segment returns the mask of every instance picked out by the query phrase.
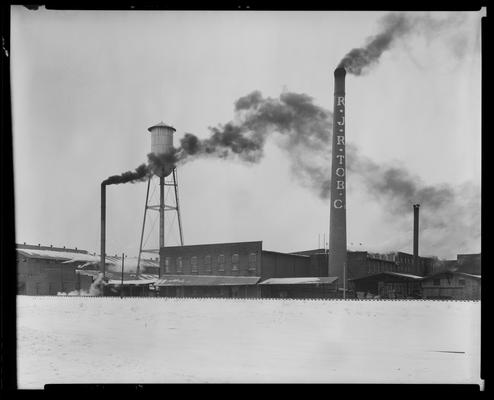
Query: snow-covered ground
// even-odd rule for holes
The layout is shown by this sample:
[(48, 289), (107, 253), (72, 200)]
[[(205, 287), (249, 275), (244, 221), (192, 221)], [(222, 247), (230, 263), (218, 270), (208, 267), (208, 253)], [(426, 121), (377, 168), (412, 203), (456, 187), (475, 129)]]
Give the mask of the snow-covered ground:
[(45, 383), (154, 383), (177, 382), (242, 382), (435, 383), (480, 383), (480, 302), (290, 300), (204, 299), (68, 297), (44, 297), (18, 296), (18, 388), (42, 388)]

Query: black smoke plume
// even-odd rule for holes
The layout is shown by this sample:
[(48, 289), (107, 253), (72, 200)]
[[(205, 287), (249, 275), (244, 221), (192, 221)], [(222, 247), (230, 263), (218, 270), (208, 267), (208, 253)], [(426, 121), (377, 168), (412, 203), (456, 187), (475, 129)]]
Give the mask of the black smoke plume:
[(248, 163), (257, 163), (262, 159), (266, 142), (270, 136), (278, 137), (277, 143), (289, 153), (293, 171), (301, 183), (318, 191), (322, 197), (327, 197), (329, 193), (329, 183), (325, 168), (330, 159), (329, 146), (331, 135), (332, 113), (314, 104), (313, 100), (309, 95), (288, 92), (281, 94), (279, 98), (264, 98), (258, 90), (238, 99), (235, 103), (235, 120), (216, 127), (210, 127), (210, 136), (204, 139), (200, 139), (195, 135), (187, 133), (181, 141), (179, 162), (184, 163), (199, 157), (205, 158), (210, 157), (228, 159), (236, 159)]
[[(269, 137), (285, 151), (291, 164), (291, 170), (298, 182), (314, 191), (323, 199), (327, 200), (330, 194), (332, 119), (332, 113), (316, 105), (309, 95), (286, 92), (278, 98), (264, 98), (258, 90), (235, 101), (235, 119), (225, 124), (209, 128), (209, 137), (200, 138), (190, 133), (185, 134), (180, 142), (180, 146), (168, 154), (157, 155), (149, 154), (147, 165), (143, 164), (134, 171), (107, 178), (108, 184), (142, 181), (152, 175), (167, 174), (176, 166), (202, 158), (216, 158), (239, 161), (251, 164), (260, 162), (264, 154), (264, 147)], [(359, 153), (359, 149), (350, 143), (346, 145), (348, 182), (355, 182), (384, 206), (389, 217), (398, 220), (406, 220), (412, 213), (412, 204), (421, 203), (421, 227), (435, 234), (429, 238), (429, 243), (437, 243), (438, 248), (446, 242), (461, 249), (462, 244), (478, 239), (480, 232), (480, 188), (472, 184), (455, 187), (446, 184), (433, 186), (425, 184), (400, 165), (381, 165)]]
[(121, 174), (111, 176), (102, 182), (105, 185), (109, 185), (140, 182), (145, 180), (154, 175), (159, 176), (165, 176), (169, 175), (175, 166), (178, 160), (177, 153), (177, 149), (174, 149), (171, 153), (159, 154), (150, 153), (147, 155), (148, 159), (148, 164), (142, 164), (133, 171), (128, 171)]
[[(210, 129), (210, 135), (203, 140), (190, 133), (185, 135), (177, 152), (177, 159), (180, 164), (200, 158), (210, 157), (240, 160), (249, 163), (261, 162), (266, 142), (270, 136), (286, 152), (291, 164), (291, 170), (298, 182), (314, 191), (323, 199), (327, 200), (330, 194), (332, 119), (332, 113), (316, 105), (311, 97), (304, 94), (284, 93), (278, 98), (264, 98), (260, 92), (256, 91), (235, 101), (235, 120)], [(384, 206), (390, 219), (407, 222), (412, 213), (412, 204), (421, 203), (422, 226), (424, 238), (438, 249), (445, 250), (447, 246), (465, 246), (478, 238), (480, 234), (480, 187), (469, 183), (461, 186), (441, 185), (427, 185), (402, 166), (394, 164), (387, 165), (379, 164), (361, 154), (356, 146), (347, 143), (348, 182), (359, 182), (360, 187)]]
[(464, 18), (461, 14), (455, 14), (441, 19), (433, 18), (428, 14), (392, 13), (383, 17), (380, 22), (380, 32), (368, 38), (366, 43), (363, 47), (353, 49), (343, 57), (338, 66), (344, 68), (349, 73), (356, 75), (361, 75), (366, 73), (368, 69), (378, 62), (382, 54), (393, 46), (397, 40), (404, 38), (412, 34), (431, 36), (440, 33), (443, 29), (453, 27), (462, 22)]
[(102, 184), (106, 185), (121, 184), (125, 183), (142, 181), (149, 177), (150, 170), (146, 164), (142, 164), (133, 171), (129, 171), (125, 172), (120, 175), (115, 175), (111, 176), (102, 182)]

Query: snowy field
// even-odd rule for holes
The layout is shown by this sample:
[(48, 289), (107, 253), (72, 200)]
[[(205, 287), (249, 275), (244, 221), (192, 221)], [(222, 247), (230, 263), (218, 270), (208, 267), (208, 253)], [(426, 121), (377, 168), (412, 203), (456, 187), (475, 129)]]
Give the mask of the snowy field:
[(18, 296), (18, 385), (20, 389), (41, 388), (47, 383), (133, 383), (206, 382), (404, 383), (480, 383), (480, 302), (390, 301), (199, 299), (64, 297), (44, 297)]

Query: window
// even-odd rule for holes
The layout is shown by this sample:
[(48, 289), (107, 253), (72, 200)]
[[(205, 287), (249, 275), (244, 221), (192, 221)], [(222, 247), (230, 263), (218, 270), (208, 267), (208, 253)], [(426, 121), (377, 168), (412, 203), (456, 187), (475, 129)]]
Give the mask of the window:
[(433, 285), (436, 286), (440, 286), (440, 279), (433, 279)]
[(165, 272), (170, 272), (170, 266), (171, 262), (170, 257), (166, 257), (165, 260)]
[(211, 257), (210, 255), (206, 255), (204, 259), (205, 270), (208, 272), (211, 272)]
[(197, 258), (198, 257), (194, 256), (192, 257), (191, 258), (191, 272), (198, 272), (198, 267)]
[(460, 286), (465, 286), (466, 284), (466, 283), (465, 279), (459, 279), (458, 283), (459, 283)]
[(238, 269), (239, 255), (236, 253), (232, 255), (232, 271), (237, 271)]
[(220, 271), (224, 271), (225, 260), (225, 256), (222, 254), (218, 256), (218, 270)]
[(176, 262), (176, 269), (178, 273), (181, 273), (182, 271), (183, 264), (182, 257), (177, 257)]
[(251, 270), (256, 270), (257, 268), (257, 253), (250, 253), (249, 256), (249, 265), (248, 269)]

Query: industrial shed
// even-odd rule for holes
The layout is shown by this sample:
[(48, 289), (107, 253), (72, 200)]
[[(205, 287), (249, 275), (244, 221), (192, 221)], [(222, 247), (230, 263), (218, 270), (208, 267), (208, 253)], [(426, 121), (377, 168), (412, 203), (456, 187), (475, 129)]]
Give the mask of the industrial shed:
[(93, 262), (98, 259), (94, 254), (90, 254), (85, 250), (36, 245), (17, 244), (17, 262), (18, 294), (25, 295), (55, 295), (60, 292), (70, 292), (78, 289), (78, 283), (75, 271), (89, 262)]
[[(158, 275), (150, 274), (139, 274), (139, 277), (134, 273), (126, 273), (124, 272), (122, 281), (122, 272), (109, 271), (105, 273), (104, 295), (109, 296), (140, 296), (147, 297), (156, 295), (154, 284), (158, 281)], [(89, 292), (91, 285), (101, 273), (97, 270), (85, 270), (81, 269), (76, 271), (78, 278), (78, 287), (82, 293)]]
[(261, 297), (300, 298), (333, 298), (338, 297), (339, 292), (336, 285), (338, 278), (336, 277), (292, 277), (288, 278), (270, 278), (259, 283), (261, 290)]
[(354, 291), (358, 297), (369, 297), (369, 294), (374, 297), (387, 298), (387, 299), (402, 298), (421, 298), (421, 287), (420, 283), (423, 277), (415, 275), (405, 274), (393, 272), (382, 272), (379, 273), (359, 278), (351, 279), (349, 281), (353, 287)]
[(426, 277), (421, 281), (422, 291), (422, 297), (430, 299), (434, 299), (481, 300), (481, 275), (477, 275), (455, 271), (442, 271)]

